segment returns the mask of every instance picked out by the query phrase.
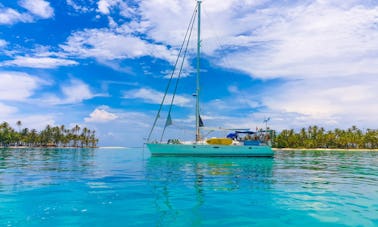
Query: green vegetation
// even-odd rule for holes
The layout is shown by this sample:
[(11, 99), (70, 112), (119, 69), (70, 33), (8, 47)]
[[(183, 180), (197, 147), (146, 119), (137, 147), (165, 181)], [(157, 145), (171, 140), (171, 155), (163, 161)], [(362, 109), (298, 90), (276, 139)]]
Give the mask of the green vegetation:
[(0, 146), (6, 147), (11, 146), (45, 147), (53, 147), (57, 146), (62, 147), (97, 147), (98, 140), (95, 135), (95, 131), (84, 127), (82, 129), (77, 125), (71, 129), (66, 129), (65, 125), (57, 126), (53, 126), (47, 125), (44, 130), (38, 132), (35, 129), (21, 128), (22, 124), (21, 121), (17, 121), (18, 131), (12, 128), (7, 122), (3, 122), (0, 126)]
[(354, 126), (345, 130), (340, 129), (336, 129), (332, 131), (325, 131), (325, 129), (321, 127), (315, 126), (311, 126), (306, 129), (302, 128), (298, 133), (293, 130), (283, 130), (282, 132), (275, 136), (273, 143), (273, 147), (280, 148), (323, 148), (346, 149), (378, 149), (378, 130), (368, 129), (363, 131)]

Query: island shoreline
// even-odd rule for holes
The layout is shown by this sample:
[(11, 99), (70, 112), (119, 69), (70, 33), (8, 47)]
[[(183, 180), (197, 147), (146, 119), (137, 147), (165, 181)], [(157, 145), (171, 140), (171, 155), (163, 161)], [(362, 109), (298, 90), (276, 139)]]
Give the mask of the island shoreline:
[[(378, 152), (378, 149), (353, 149), (333, 148), (272, 148), (272, 150), (277, 151), (347, 151), (345, 152), (352, 151), (371, 151)], [(58, 146), (54, 147), (50, 147), (38, 146), (34, 147), (24, 146), (10, 146), (6, 147), (4, 146), (0, 146), (0, 149), (96, 149), (100, 148), (107, 149), (115, 148), (119, 149), (124, 148), (129, 148), (127, 147), (71, 147), (73, 146), (62, 147)]]
[(364, 148), (366, 149), (362, 149), (338, 148), (272, 148), (272, 150), (277, 151), (378, 151), (378, 149), (370, 149)]

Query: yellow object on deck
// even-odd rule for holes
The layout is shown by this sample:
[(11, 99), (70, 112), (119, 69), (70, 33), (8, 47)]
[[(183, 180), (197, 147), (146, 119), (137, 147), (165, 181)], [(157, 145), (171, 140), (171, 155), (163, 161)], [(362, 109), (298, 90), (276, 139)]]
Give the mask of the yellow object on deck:
[(206, 141), (208, 144), (217, 145), (231, 145), (232, 143), (232, 139), (228, 138), (209, 138), (211, 139), (207, 139)]

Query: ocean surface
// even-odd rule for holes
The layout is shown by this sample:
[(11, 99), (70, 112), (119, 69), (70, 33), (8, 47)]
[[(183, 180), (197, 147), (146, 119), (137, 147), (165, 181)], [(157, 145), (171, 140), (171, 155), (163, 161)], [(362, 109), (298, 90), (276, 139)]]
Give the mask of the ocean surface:
[(0, 149), (0, 226), (241, 226), (378, 226), (378, 152), (302, 151), (277, 151), (274, 158), (232, 158), (174, 157), (150, 157), (149, 151), (141, 149)]

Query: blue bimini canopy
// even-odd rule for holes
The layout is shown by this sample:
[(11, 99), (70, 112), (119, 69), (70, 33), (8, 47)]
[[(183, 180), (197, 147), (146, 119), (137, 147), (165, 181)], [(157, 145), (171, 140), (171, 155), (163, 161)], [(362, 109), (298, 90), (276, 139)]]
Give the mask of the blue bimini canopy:
[(226, 137), (231, 139), (235, 139), (237, 137), (237, 133), (229, 133)]

